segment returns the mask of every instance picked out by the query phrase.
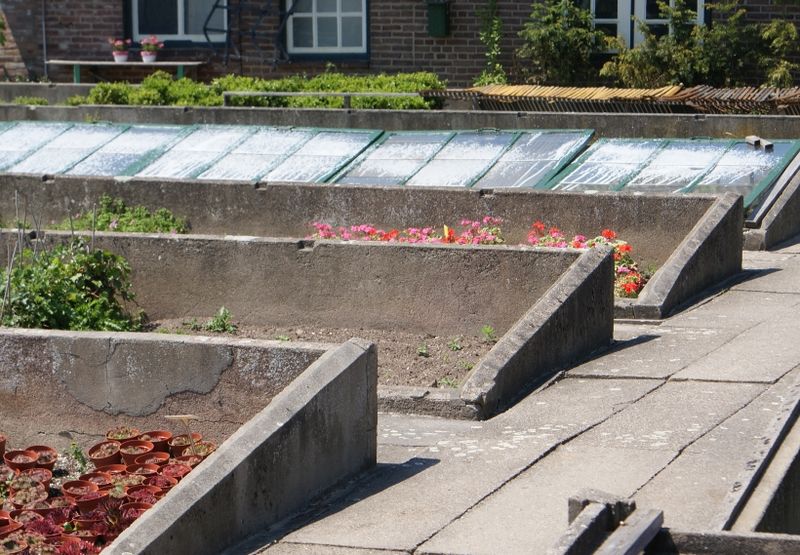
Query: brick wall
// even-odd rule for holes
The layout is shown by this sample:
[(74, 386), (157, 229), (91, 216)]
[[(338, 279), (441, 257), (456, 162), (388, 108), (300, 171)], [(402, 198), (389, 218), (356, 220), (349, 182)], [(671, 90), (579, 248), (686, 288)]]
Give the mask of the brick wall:
[[(427, 27), (427, 6), (425, 0), (370, 0), (370, 60), (335, 61), (340, 70), (359, 73), (425, 70), (437, 73), (453, 87), (468, 85), (483, 69), (485, 50), (478, 37), (481, 24), (479, 12), (487, 0), (450, 0), (450, 35), (440, 38), (428, 36)], [(286, 74), (305, 73), (313, 74), (324, 69), (325, 61), (297, 61), (275, 64), (276, 52), (273, 44), (278, 22), (276, 14), (262, 19), (257, 11), (263, 4), (250, 0), (247, 4), (252, 8), (236, 15), (230, 22), (236, 36), (241, 59), (232, 58), (224, 65), (222, 52), (203, 47), (164, 50), (160, 58), (205, 60), (210, 63), (201, 70), (199, 78), (207, 80), (217, 75), (233, 73), (264, 77), (275, 77)], [(47, 36), (47, 58), (110, 59), (107, 37), (124, 37), (124, 0), (85, 0), (81, 2), (62, 0), (48, 0), (44, 17)], [(44, 75), (42, 39), (42, 3), (30, 0), (4, 0), (2, 11), (8, 22), (6, 47), (0, 48), (0, 61), (9, 76), (25, 75), (36, 80)], [(515, 64), (513, 53), (521, 45), (517, 34), (530, 15), (531, 1), (497, 0), (504, 32), (502, 63), (513, 76)], [(800, 24), (800, 5), (794, 1), (785, 7), (772, 0), (746, 0), (753, 20), (765, 20), (785, 12), (789, 19)], [(66, 69), (49, 68), (50, 79), (69, 82), (72, 73)], [(103, 74), (111, 78), (134, 76), (131, 72)], [(255, 27), (255, 41), (250, 37)]]

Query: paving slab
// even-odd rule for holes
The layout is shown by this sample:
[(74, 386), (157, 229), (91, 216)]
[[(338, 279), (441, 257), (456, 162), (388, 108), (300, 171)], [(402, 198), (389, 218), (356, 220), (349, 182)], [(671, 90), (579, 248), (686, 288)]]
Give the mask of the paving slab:
[(561, 447), (458, 519), (421, 546), (417, 553), (477, 554), (520, 554), (543, 553), (552, 546), (567, 527), (567, 499), (584, 488), (595, 488), (615, 495), (628, 496), (632, 494), (671, 460), (676, 454), (671, 452), (621, 449), (599, 447), (577, 448), (567, 445)]
[(703, 382), (669, 382), (627, 409), (618, 413), (576, 439), (572, 444), (583, 447), (596, 446), (679, 451), (743, 407), (764, 390), (765, 386), (759, 384)]
[[(309, 524), (285, 537), (286, 542), (377, 549), (411, 550), (564, 441), (594, 425), (637, 400), (662, 382), (652, 380), (603, 380), (565, 379), (526, 399), (504, 415), (484, 424), (469, 437), (461, 436), (462, 424), (455, 431), (449, 428), (450, 420), (410, 418), (403, 427), (401, 417), (381, 415), (379, 427), (395, 430), (395, 441), (406, 441), (410, 430), (438, 429), (442, 431), (435, 445), (419, 447), (404, 444), (386, 445), (379, 452), (379, 464), (384, 464), (386, 455), (393, 457), (383, 472), (375, 475), (322, 513), (314, 516)], [(406, 455), (406, 461), (397, 464)]]
[(685, 368), (673, 377), (677, 380), (684, 379), (773, 383), (800, 363), (800, 344), (796, 341), (800, 336), (800, 321), (793, 310), (791, 314), (776, 311), (776, 315), (773, 319), (746, 330), (725, 345)]
[(725, 328), (731, 328), (744, 330), (767, 320), (771, 320), (777, 312), (789, 313), (796, 305), (800, 304), (800, 296), (772, 292), (750, 291), (741, 291), (734, 289), (717, 296), (706, 302), (676, 315), (665, 322), (669, 327), (680, 328), (699, 327), (705, 329), (714, 329), (720, 331)]
[(632, 328), (640, 328), (638, 336), (630, 337), (631, 331), (625, 330), (626, 339), (618, 339), (615, 329), (615, 342), (609, 351), (598, 357), (574, 368), (567, 373), (570, 376), (658, 378), (666, 379), (736, 337), (742, 331), (738, 329), (712, 329), (700, 327), (681, 328), (661, 326), (628, 326)]
[(757, 267), (762, 270), (763, 274), (734, 285), (731, 289), (735, 291), (756, 291), (780, 293), (800, 293), (800, 280), (797, 276), (800, 269), (800, 255), (778, 255), (771, 259), (767, 258), (762, 260), (748, 257), (746, 261), (748, 265)]
[(638, 505), (644, 507), (657, 507), (665, 511), (665, 526), (682, 530), (712, 530), (728, 519), (734, 508), (730, 498), (736, 492), (741, 492), (743, 482), (768, 455), (778, 427), (789, 417), (800, 394), (800, 369), (796, 369), (688, 447), (663, 471), (641, 489), (635, 496)]
[(383, 550), (363, 549), (338, 546), (324, 546), (292, 543), (288, 542), (282, 542), (268, 547), (253, 553), (263, 553), (269, 555), (315, 555), (319, 554), (322, 548), (327, 555), (408, 555), (410, 551)]

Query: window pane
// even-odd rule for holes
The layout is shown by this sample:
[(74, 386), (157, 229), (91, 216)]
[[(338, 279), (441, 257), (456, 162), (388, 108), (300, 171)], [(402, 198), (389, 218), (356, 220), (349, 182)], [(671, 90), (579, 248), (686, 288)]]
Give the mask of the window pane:
[(646, 19), (657, 19), (661, 18), (660, 9), (658, 5), (658, 0), (647, 0), (646, 5), (646, 16), (645, 14)]
[(337, 0), (317, 0), (317, 12), (322, 12), (329, 13), (331, 12), (336, 13), (337, 9)]
[(313, 9), (312, 0), (298, 0), (294, 2), (295, 8), (294, 13), (312, 13)]
[(604, 23), (602, 24), (595, 24), (595, 29), (603, 32), (606, 36), (613, 37), (617, 37), (617, 24)]
[(697, 0), (685, 0), (685, 4), (686, 8), (691, 10), (695, 12), (696, 13), (698, 9), (698, 4)]
[(342, 47), (363, 47), (362, 34), (362, 17), (342, 17)]
[(342, 12), (363, 13), (363, 7), (362, 0), (342, 0)]
[(293, 46), (298, 47), (313, 47), (313, 33), (312, 28), (313, 22), (312, 18), (306, 17), (294, 17), (292, 21), (293, 41)]
[[(202, 34), (205, 21), (215, 4), (215, 0), (184, 0), (184, 8), (185, 20), (184, 22), (186, 34)], [(214, 11), (214, 16), (209, 23), (209, 28), (216, 29), (224, 29), (224, 9), (219, 9)]]
[(596, 0), (595, 5), (595, 17), (599, 19), (616, 19), (618, 14), (617, 8), (618, 6), (617, 0)]
[(658, 24), (654, 25), (650, 25), (648, 26), (650, 30), (656, 37), (660, 37), (665, 36), (669, 34), (669, 26), (666, 24)]
[(318, 47), (338, 47), (338, 29), (337, 18), (333, 17), (318, 17), (317, 21), (318, 43)]
[(157, 0), (138, 0), (138, 16), (139, 26), (138, 33), (143, 35), (156, 34), (178, 34), (178, 17), (177, 2), (173, 1)]

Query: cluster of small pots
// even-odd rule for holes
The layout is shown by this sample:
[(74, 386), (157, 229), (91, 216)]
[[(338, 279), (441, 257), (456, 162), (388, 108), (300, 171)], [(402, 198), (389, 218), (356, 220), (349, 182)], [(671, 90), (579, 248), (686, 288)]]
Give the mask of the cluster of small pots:
[(33, 446), (19, 450), (6, 450), (6, 438), (0, 433), (0, 454), (4, 462), (0, 466), (0, 555), (55, 555), (77, 553), (97, 553), (173, 487), (215, 448), (215, 444), (203, 440), (199, 434), (173, 436), (170, 432), (161, 430), (142, 433), (138, 430), (126, 427), (109, 430), (105, 440), (89, 449), (89, 458), (94, 465), (94, 470), (81, 475), (79, 479), (64, 482), (58, 487), (52, 487), (51, 481), (58, 454), (48, 446)]

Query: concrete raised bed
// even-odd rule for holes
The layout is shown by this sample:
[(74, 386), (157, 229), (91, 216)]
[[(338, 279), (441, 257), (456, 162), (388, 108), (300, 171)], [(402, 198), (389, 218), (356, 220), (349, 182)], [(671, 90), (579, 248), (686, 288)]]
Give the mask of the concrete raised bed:
[(0, 184), (0, 217), (12, 221), (16, 214), (15, 193), (23, 210), (47, 223), (62, 222), (66, 214), (89, 210), (103, 193), (154, 208), (164, 206), (189, 219), (195, 232), (280, 237), (303, 237), (312, 232), (311, 221), (322, 221), (334, 225), (367, 223), (388, 228), (456, 223), (461, 218), (477, 218), (487, 214), (505, 219), (503, 226), (509, 244), (524, 243), (531, 223), (537, 219), (559, 226), (566, 234), (595, 233), (609, 227), (634, 246), (636, 258), (642, 267), (654, 266), (660, 269), (637, 301), (617, 301), (617, 317), (661, 318), (708, 288), (741, 271), (743, 205), (736, 195), (674, 195), (584, 194), (510, 190), (481, 191), (441, 188), (399, 188), (274, 184), (255, 188), (250, 184), (131, 179), (123, 182), (114, 179), (55, 177), (43, 181), (29, 176), (5, 176)]
[(198, 554), (217, 553), (258, 530), (297, 511), (323, 490), (375, 464), (377, 443), (377, 357), (374, 345), (356, 339), (339, 346), (323, 344), (284, 344), (279, 342), (127, 333), (73, 332), (3, 329), (0, 333), (0, 399), (3, 432), (21, 443), (47, 443), (63, 451), (72, 439), (84, 445), (95, 441), (118, 422), (148, 430), (165, 427), (164, 414), (195, 413), (201, 420), (193, 425), (211, 439), (226, 440), (166, 497), (118, 538), (109, 552)]
[(755, 222), (756, 226), (745, 230), (744, 235), (744, 248), (748, 250), (762, 250), (769, 249), (784, 241), (796, 236), (800, 231), (800, 170), (800, 160), (796, 160), (787, 167), (781, 178), (789, 181), (779, 194), (769, 198), (770, 205), (760, 221)]
[[(165, 236), (137, 234), (97, 233), (94, 245), (125, 255), (134, 270), (131, 277), (139, 304), (152, 319), (211, 316), (223, 305), (230, 309), (241, 323), (405, 330), (443, 335), (474, 334), (485, 325), (491, 325), (502, 338), (484, 360), (477, 363), (465, 385), (455, 394), (437, 391), (401, 397), (417, 399), (405, 409), (473, 418), (490, 416), (544, 378), (610, 344), (613, 329), (612, 259), (606, 250), (587, 251), (534, 249), (525, 247), (457, 247), (442, 245), (411, 245), (299, 241), (245, 237)], [(70, 233), (47, 233), (45, 241), (66, 240)]]

